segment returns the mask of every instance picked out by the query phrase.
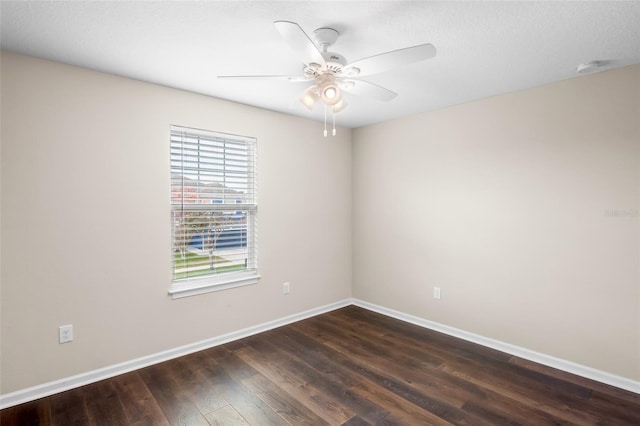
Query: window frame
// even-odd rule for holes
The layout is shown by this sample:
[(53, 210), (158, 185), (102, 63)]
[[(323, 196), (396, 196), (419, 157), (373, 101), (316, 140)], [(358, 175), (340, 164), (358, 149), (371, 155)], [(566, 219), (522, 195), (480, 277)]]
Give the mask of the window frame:
[[(243, 286), (255, 284), (259, 281), (257, 237), (257, 142), (256, 138), (198, 129), (175, 125), (171, 125), (169, 142), (170, 152), (171, 198), (170, 204), (171, 232), (171, 282), (169, 293), (174, 299)], [(175, 258), (176, 243), (180, 237), (176, 233), (176, 224), (175, 215), (176, 211), (181, 212), (179, 216), (183, 217), (185, 212), (195, 212), (199, 211), (214, 214), (228, 214), (233, 211), (242, 211), (246, 216), (246, 245), (247, 255), (245, 269), (183, 278), (175, 278), (176, 271)], [(198, 140), (197, 159), (200, 164), (200, 139), (223, 145), (223, 154), (215, 159), (221, 158), (223, 167), (215, 170), (225, 176), (232, 169), (227, 164), (230, 154), (226, 154), (227, 144), (246, 147), (246, 165), (247, 193), (242, 195), (248, 198), (242, 203), (219, 203), (216, 194), (209, 205), (200, 199), (200, 203), (184, 203), (186, 193), (184, 183), (180, 184), (179, 203), (174, 200), (174, 182), (175, 164), (181, 164), (178, 168), (184, 182), (185, 174), (185, 153), (175, 154), (173, 149), (177, 146), (184, 151), (187, 138)], [(198, 167), (195, 173), (208, 172), (212, 170)], [(185, 138), (178, 142), (174, 141), (175, 137)], [(230, 188), (224, 187), (224, 191)]]

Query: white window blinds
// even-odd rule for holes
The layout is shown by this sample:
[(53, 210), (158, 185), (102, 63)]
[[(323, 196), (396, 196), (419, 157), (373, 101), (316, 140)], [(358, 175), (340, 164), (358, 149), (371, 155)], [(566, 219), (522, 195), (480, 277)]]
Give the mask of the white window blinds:
[(170, 138), (172, 243), (173, 277), (172, 294), (186, 295), (244, 284), (257, 281), (257, 255), (256, 148), (256, 138), (238, 136), (175, 126), (171, 126)]

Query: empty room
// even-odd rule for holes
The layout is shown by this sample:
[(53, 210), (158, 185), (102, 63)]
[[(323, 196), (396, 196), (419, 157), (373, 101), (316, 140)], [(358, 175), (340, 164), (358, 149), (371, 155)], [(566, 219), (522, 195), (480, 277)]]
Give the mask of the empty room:
[(628, 1), (433, 1), (0, 1), (0, 257), (0, 425), (441, 425), (640, 424), (640, 2)]

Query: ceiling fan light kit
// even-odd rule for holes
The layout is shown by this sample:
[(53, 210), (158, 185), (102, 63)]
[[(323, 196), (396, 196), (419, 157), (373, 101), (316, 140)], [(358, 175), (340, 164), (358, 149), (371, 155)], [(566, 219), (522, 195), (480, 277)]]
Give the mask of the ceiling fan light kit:
[(303, 76), (271, 76), (267, 75), (243, 76), (219, 76), (219, 78), (243, 79), (247, 78), (296, 81), (313, 81), (313, 84), (304, 91), (300, 99), (301, 103), (311, 112), (320, 99), (324, 105), (325, 113), (325, 128), (324, 135), (327, 136), (326, 123), (326, 109), (331, 108), (334, 125), (332, 133), (335, 137), (335, 114), (344, 110), (348, 104), (344, 99), (343, 92), (376, 99), (382, 101), (388, 101), (396, 97), (398, 93), (361, 79), (359, 77), (381, 73), (393, 68), (425, 60), (434, 57), (437, 50), (430, 44), (424, 44), (379, 54), (350, 63), (341, 54), (327, 51), (339, 38), (339, 32), (331, 28), (323, 27), (313, 31), (313, 41), (296, 22), (284, 21), (275, 21), (274, 25), (287, 44), (303, 63)]

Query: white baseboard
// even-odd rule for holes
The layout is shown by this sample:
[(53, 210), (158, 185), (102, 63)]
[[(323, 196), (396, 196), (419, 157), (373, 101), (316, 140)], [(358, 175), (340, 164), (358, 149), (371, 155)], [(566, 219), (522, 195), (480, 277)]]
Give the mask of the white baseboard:
[(346, 299), (344, 300), (227, 334), (129, 361), (43, 384), (6, 394), (0, 396), (0, 409), (6, 408), (109, 378), (192, 353), (207, 349), (331, 311), (350, 305), (355, 305), (391, 317), (507, 353), (564, 371), (640, 394), (640, 382), (615, 375), (578, 364), (468, 332), (357, 299)]
[(6, 408), (41, 398), (119, 375), (162, 362), (237, 340), (327, 312), (352, 304), (351, 298), (268, 322), (241, 330), (191, 344), (99, 369), (2, 395), (0, 395), (0, 409)]
[(496, 340), (455, 328), (404, 313), (357, 299), (352, 299), (352, 304), (391, 317), (478, 344), (544, 365), (606, 384), (640, 394), (640, 381), (636, 381), (599, 370), (569, 361)]

